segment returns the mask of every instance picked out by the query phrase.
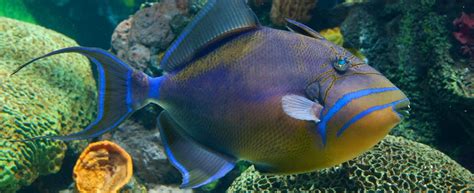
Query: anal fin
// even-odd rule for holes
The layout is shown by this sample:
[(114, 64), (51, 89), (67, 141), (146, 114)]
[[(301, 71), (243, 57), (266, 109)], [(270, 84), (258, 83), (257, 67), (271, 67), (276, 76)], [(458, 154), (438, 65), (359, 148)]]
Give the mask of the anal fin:
[(178, 124), (170, 117), (166, 111), (164, 111), (160, 114), (159, 121), (160, 133), (165, 150), (169, 160), (181, 173), (183, 178), (180, 188), (196, 188), (207, 184), (222, 177), (235, 167), (235, 159), (226, 156), (213, 151), (199, 144), (185, 134)]

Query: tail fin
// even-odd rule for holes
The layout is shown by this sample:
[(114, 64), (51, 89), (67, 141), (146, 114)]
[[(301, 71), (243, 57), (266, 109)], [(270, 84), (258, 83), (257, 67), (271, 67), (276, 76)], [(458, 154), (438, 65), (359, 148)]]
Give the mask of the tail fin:
[(76, 47), (71, 47), (54, 51), (43, 56), (34, 59), (22, 65), (15, 70), (12, 75), (17, 73), (23, 68), (40, 59), (54, 55), (64, 53), (79, 53), (89, 58), (96, 66), (98, 74), (98, 114), (96, 120), (83, 130), (79, 132), (64, 136), (42, 136), (33, 138), (28, 140), (43, 139), (50, 139), (67, 141), (85, 139), (96, 137), (118, 126), (123, 121), (133, 112), (132, 89), (132, 77), (134, 70), (115, 56), (104, 50), (98, 48)]

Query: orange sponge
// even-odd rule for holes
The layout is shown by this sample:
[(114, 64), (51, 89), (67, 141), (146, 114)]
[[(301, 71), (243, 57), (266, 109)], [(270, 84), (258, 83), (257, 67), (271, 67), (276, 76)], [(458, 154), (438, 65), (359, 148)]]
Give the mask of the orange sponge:
[(99, 142), (91, 143), (82, 153), (76, 163), (73, 174), (77, 190), (82, 193), (95, 193), (99, 192), (104, 193), (117, 193), (125, 184), (129, 182), (133, 174), (132, 159), (128, 153), (115, 143), (108, 141), (101, 141)]

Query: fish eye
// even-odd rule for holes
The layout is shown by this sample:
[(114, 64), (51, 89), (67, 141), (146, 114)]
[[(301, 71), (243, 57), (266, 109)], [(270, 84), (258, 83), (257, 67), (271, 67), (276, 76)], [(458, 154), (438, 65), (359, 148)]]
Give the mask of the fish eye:
[(338, 72), (342, 73), (346, 71), (348, 70), (346, 69), (348, 69), (350, 65), (348, 64), (350, 63), (346, 57), (342, 58), (338, 58), (333, 64), (334, 69)]

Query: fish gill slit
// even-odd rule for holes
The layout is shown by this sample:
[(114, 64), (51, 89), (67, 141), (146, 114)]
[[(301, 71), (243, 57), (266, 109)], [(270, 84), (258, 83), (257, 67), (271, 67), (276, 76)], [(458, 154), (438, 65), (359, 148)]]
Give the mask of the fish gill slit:
[(332, 71), (329, 69), (328, 70), (322, 73), (317, 77), (313, 80), (313, 82), (317, 81), (321, 82), (321, 81), (331, 75), (328, 74)]
[(353, 68), (364, 65), (364, 63), (355, 63), (357, 64), (352, 64), (351, 67)]
[(353, 55), (350, 55), (348, 59), (351, 60), (353, 60), (357, 58)]
[(328, 87), (325, 92), (325, 94), (323, 100), (325, 103), (329, 92), (332, 88), (334, 86), (335, 82), (337, 79), (336, 77), (332, 76), (333, 79)]

